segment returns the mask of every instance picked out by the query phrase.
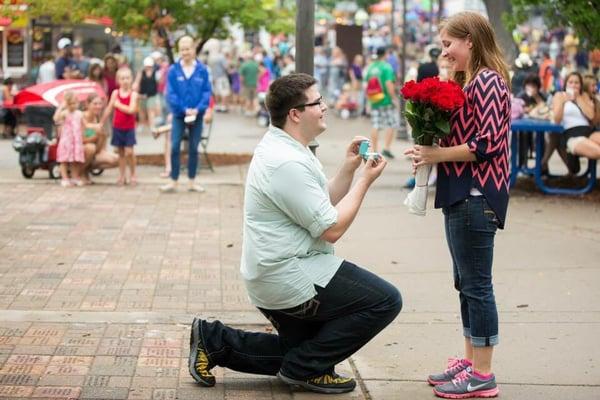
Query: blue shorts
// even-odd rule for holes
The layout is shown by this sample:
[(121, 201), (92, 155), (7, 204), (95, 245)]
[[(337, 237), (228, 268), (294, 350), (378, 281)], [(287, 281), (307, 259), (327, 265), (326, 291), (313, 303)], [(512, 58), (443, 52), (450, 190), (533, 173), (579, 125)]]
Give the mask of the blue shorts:
[(136, 144), (135, 129), (128, 129), (124, 130), (114, 127), (113, 128), (113, 132), (111, 140), (111, 145), (115, 147), (132, 147)]

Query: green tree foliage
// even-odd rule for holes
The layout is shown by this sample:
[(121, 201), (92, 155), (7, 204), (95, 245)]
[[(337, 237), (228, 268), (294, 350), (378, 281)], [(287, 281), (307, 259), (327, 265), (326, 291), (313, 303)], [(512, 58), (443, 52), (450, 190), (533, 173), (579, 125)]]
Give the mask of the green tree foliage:
[(600, 2), (597, 0), (512, 0), (512, 14), (506, 16), (505, 18), (509, 24), (514, 27), (516, 24), (525, 22), (534, 12), (540, 12), (549, 25), (553, 27), (562, 26), (564, 27), (571, 26), (582, 41), (585, 47), (586, 43), (589, 48), (600, 48)]
[[(254, 30), (264, 26), (270, 32), (292, 32), (294, 27), (294, 8), (280, 8), (276, 0), (50, 0), (28, 0), (27, 13), (33, 17), (43, 15), (49, 16), (58, 23), (76, 23), (88, 16), (107, 16), (113, 20), (115, 29), (141, 39), (148, 39), (152, 31), (156, 32), (160, 38), (167, 39), (169, 31), (181, 30), (193, 32), (198, 40), (198, 51), (208, 39), (214, 37), (219, 38), (226, 37), (228, 33), (227, 24), (239, 24), (247, 29)], [(8, 15), (15, 10), (9, 6), (10, 0), (0, 0), (0, 14)], [(170, 51), (168, 39), (162, 44)]]
[[(339, 1), (333, 0), (316, 0), (316, 4), (330, 11), (334, 9), (336, 5)], [(366, 9), (364, 10), (369, 11), (369, 7), (374, 4), (378, 3), (381, 0), (355, 0), (355, 2), (359, 8)]]

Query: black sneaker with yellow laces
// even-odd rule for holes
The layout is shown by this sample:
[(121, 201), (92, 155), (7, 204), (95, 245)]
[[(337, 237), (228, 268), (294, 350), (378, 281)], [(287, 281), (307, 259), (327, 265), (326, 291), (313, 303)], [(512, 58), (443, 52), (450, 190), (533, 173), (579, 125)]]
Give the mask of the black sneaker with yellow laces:
[(277, 376), (284, 382), (290, 385), (296, 385), (313, 392), (327, 394), (336, 394), (350, 392), (356, 387), (356, 383), (354, 379), (347, 377), (340, 376), (334, 372), (331, 374), (326, 374), (305, 380), (291, 378), (282, 374), (281, 372), (278, 372)]
[(210, 369), (213, 367), (208, 358), (200, 333), (199, 325), (201, 321), (197, 318), (194, 318), (191, 330), (190, 339), (189, 371), (194, 380), (201, 385), (207, 387), (212, 387), (216, 383), (214, 375), (210, 373)]

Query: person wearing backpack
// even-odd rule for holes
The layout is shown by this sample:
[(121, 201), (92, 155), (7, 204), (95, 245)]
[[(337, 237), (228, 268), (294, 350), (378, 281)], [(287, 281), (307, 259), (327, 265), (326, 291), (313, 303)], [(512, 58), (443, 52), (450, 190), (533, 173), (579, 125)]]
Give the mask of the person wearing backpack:
[(398, 98), (395, 92), (395, 75), (392, 67), (386, 60), (387, 48), (381, 47), (376, 50), (377, 59), (369, 65), (365, 75), (366, 89), (366, 93), (371, 109), (371, 121), (372, 125), (371, 142), (373, 147), (373, 151), (378, 151), (378, 135), (380, 130), (385, 130), (385, 134), (382, 155), (390, 159), (395, 158), (391, 152), (391, 146), (394, 135), (394, 130), (399, 129), (399, 123), (397, 107), (398, 103)]

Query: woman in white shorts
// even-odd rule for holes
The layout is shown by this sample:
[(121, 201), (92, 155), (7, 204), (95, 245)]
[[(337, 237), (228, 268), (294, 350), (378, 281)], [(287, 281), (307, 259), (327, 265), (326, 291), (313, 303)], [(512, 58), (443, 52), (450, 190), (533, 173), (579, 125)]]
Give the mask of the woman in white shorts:
[(556, 93), (553, 98), (553, 104), (554, 122), (560, 124), (565, 128), (564, 137), (566, 141), (567, 152), (572, 155), (585, 157), (592, 159), (600, 159), (600, 131), (595, 131), (594, 126), (600, 117), (595, 112), (596, 108), (595, 101), (588, 94), (583, 91), (583, 79), (580, 73), (574, 72), (568, 75), (565, 84), (565, 91)]

